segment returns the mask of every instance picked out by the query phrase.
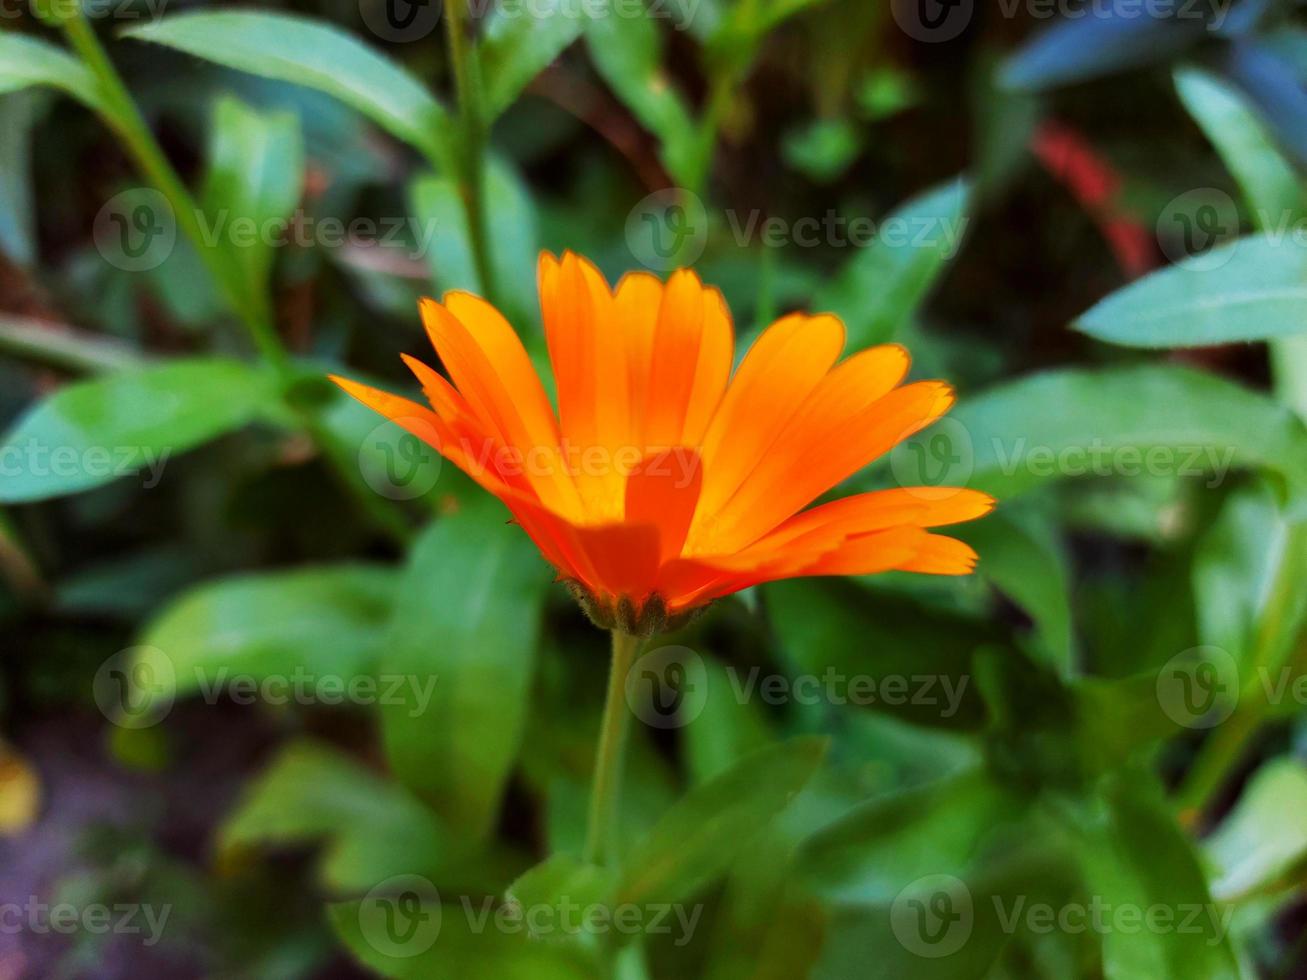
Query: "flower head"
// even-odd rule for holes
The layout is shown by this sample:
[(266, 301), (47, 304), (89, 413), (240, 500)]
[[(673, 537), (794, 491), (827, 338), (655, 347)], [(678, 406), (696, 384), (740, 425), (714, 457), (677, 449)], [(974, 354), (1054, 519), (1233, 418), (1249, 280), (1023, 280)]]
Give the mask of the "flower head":
[(841, 359), (845, 327), (834, 315), (790, 314), (761, 333), (732, 375), (734, 344), (731, 316), (721, 295), (688, 270), (677, 271), (665, 283), (646, 273), (629, 273), (613, 290), (593, 265), (570, 252), (559, 259), (547, 253), (539, 261), (539, 288), (548, 350), (557, 391), (557, 413), (519, 337), (493, 305), (460, 291), (421, 304), (422, 321), (453, 383), (419, 360), (404, 356), (431, 403), (429, 407), (348, 380), (333, 378), (346, 392), (429, 443), (505, 504), (599, 625), (647, 635), (669, 628), (716, 599), (759, 583), (797, 576), (872, 574), (896, 569), (954, 576), (971, 572), (977, 557), (967, 544), (928, 529), (981, 517), (993, 507), (992, 497), (964, 488), (918, 487), (868, 492), (810, 507), (820, 496), (941, 416), (954, 403), (953, 389), (938, 380), (903, 384), (910, 358), (901, 345), (878, 346)]

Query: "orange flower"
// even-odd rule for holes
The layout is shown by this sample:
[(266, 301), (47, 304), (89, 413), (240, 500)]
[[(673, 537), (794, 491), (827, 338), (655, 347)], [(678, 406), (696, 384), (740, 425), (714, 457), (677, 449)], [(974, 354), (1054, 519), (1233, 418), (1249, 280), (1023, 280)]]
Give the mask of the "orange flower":
[(333, 378), (347, 393), (424, 439), (504, 503), (600, 625), (646, 636), (670, 628), (719, 597), (767, 581), (799, 576), (871, 574), (895, 569), (943, 575), (967, 574), (977, 561), (970, 546), (927, 529), (982, 517), (995, 503), (986, 494), (958, 488), (904, 488), (859, 494), (805, 510), (814, 500), (946, 412), (955, 399), (951, 387), (936, 380), (903, 385), (910, 358), (900, 345), (877, 346), (839, 361), (846, 330), (836, 316), (791, 314), (764, 330), (731, 377), (734, 352), (732, 321), (721, 294), (687, 270), (676, 271), (665, 284), (647, 273), (628, 274), (613, 290), (593, 265), (570, 252), (558, 260), (546, 252), (539, 262), (539, 288), (548, 348), (558, 393), (558, 414), (515, 331), (491, 304), (461, 291), (421, 303), (424, 325), (454, 384), (415, 358), (406, 357), (432, 408), (348, 380)]

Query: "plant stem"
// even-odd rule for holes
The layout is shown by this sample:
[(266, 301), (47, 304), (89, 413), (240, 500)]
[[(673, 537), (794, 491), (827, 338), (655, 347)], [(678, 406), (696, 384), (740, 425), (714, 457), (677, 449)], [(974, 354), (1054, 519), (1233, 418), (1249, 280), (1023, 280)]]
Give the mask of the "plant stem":
[(71, 45), (96, 78), (104, 101), (109, 123), (119, 134), (146, 177), (166, 199), (180, 228), (194, 244), (202, 260), (233, 310), (246, 326), (261, 355), (283, 375), (290, 370), (289, 357), (273, 328), (270, 308), (265, 297), (253, 295), (243, 287), (238, 271), (226, 252), (206, 240), (197, 203), (163, 153), (122, 80), (79, 7), (62, 25)]
[(623, 756), (629, 730), (630, 713), (625, 702), (626, 679), (639, 650), (640, 640), (615, 629), (612, 633), (612, 654), (609, 679), (594, 773), (584, 858), (587, 863), (610, 864), (615, 863)]
[(467, 36), (467, 0), (446, 0), (446, 18), (448, 45), (459, 108), (461, 128), (458, 183), (466, 215), (469, 239), (473, 260), (484, 297), (492, 302), (496, 300), (496, 285), (490, 260), (485, 201), (485, 154), (487, 135), (483, 116), (481, 79), (477, 55)]
[[(104, 104), (106, 121), (122, 138), (141, 171), (167, 201), (181, 230), (187, 235), (233, 311), (245, 326), (262, 358), (273, 368), (284, 387), (295, 378), (295, 368), (274, 327), (271, 302), (266, 295), (249, 289), (232, 253), (208, 240), (201, 222), (199, 206), (157, 143), (131, 95), (79, 7), (61, 24), (70, 44), (96, 78)], [(341, 486), (351, 495), (380, 531), (402, 546), (411, 538), (411, 531), (401, 515), (370, 491), (349, 454), (315, 412), (291, 406), (295, 414), (337, 474)]]

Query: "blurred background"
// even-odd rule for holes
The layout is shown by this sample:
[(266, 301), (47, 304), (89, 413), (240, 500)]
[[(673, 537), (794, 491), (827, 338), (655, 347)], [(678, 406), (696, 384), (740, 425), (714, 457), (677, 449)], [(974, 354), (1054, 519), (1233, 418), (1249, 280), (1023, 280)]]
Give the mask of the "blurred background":
[[(1307, 227), (1301, 168), (1307, 157), (1307, 19), (1293, 0), (328, 0), (295, 4), (124, 0), (0, 0), (0, 877), (0, 978), (236, 977), (739, 978), (1307, 977), (1307, 727), (1307, 525)], [(914, 378), (949, 378), (960, 390), (954, 414), (851, 481), (851, 487), (965, 483), (1000, 497), (996, 514), (960, 532), (983, 556), (977, 575), (957, 581), (905, 576), (773, 584), (721, 602), (684, 632), (657, 640), (625, 690), (635, 718), (622, 811), (626, 877), (604, 884), (567, 863), (580, 849), (609, 651), (500, 506), (410, 436), (333, 391), (328, 370), (413, 395), (399, 352), (432, 360), (415, 311), (417, 298), (463, 287), (493, 298), (544, 364), (534, 267), (539, 249), (581, 251), (609, 275), (690, 265), (729, 299), (741, 352), (761, 327), (788, 310), (835, 311), (848, 323), (850, 351), (893, 340), (911, 348)], [(560, 898), (635, 907), (632, 932), (560, 925)]]

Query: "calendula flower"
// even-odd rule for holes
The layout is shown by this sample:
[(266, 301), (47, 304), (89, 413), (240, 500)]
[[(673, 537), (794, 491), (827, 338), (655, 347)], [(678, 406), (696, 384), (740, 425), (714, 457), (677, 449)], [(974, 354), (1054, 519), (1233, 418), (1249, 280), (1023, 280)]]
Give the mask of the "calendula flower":
[(955, 576), (973, 571), (977, 556), (967, 544), (929, 529), (981, 517), (993, 507), (992, 497), (964, 488), (917, 487), (868, 492), (811, 507), (819, 497), (945, 413), (955, 400), (951, 386), (935, 380), (904, 384), (910, 357), (901, 345), (876, 346), (841, 360), (846, 329), (835, 315), (790, 314), (761, 333), (732, 375), (734, 344), (731, 316), (719, 291), (704, 285), (692, 270), (677, 271), (665, 283), (646, 273), (631, 273), (613, 289), (591, 263), (569, 252), (559, 260), (546, 252), (539, 262), (539, 288), (548, 349), (557, 390), (557, 414), (519, 337), (493, 305), (458, 291), (420, 305), (425, 328), (453, 383), (414, 357), (404, 357), (431, 404), (427, 406), (345, 379), (332, 378), (349, 394), (425, 440), (505, 504), (599, 625), (645, 636), (673, 627), (714, 600), (762, 582), (800, 576), (861, 575), (896, 570)]

